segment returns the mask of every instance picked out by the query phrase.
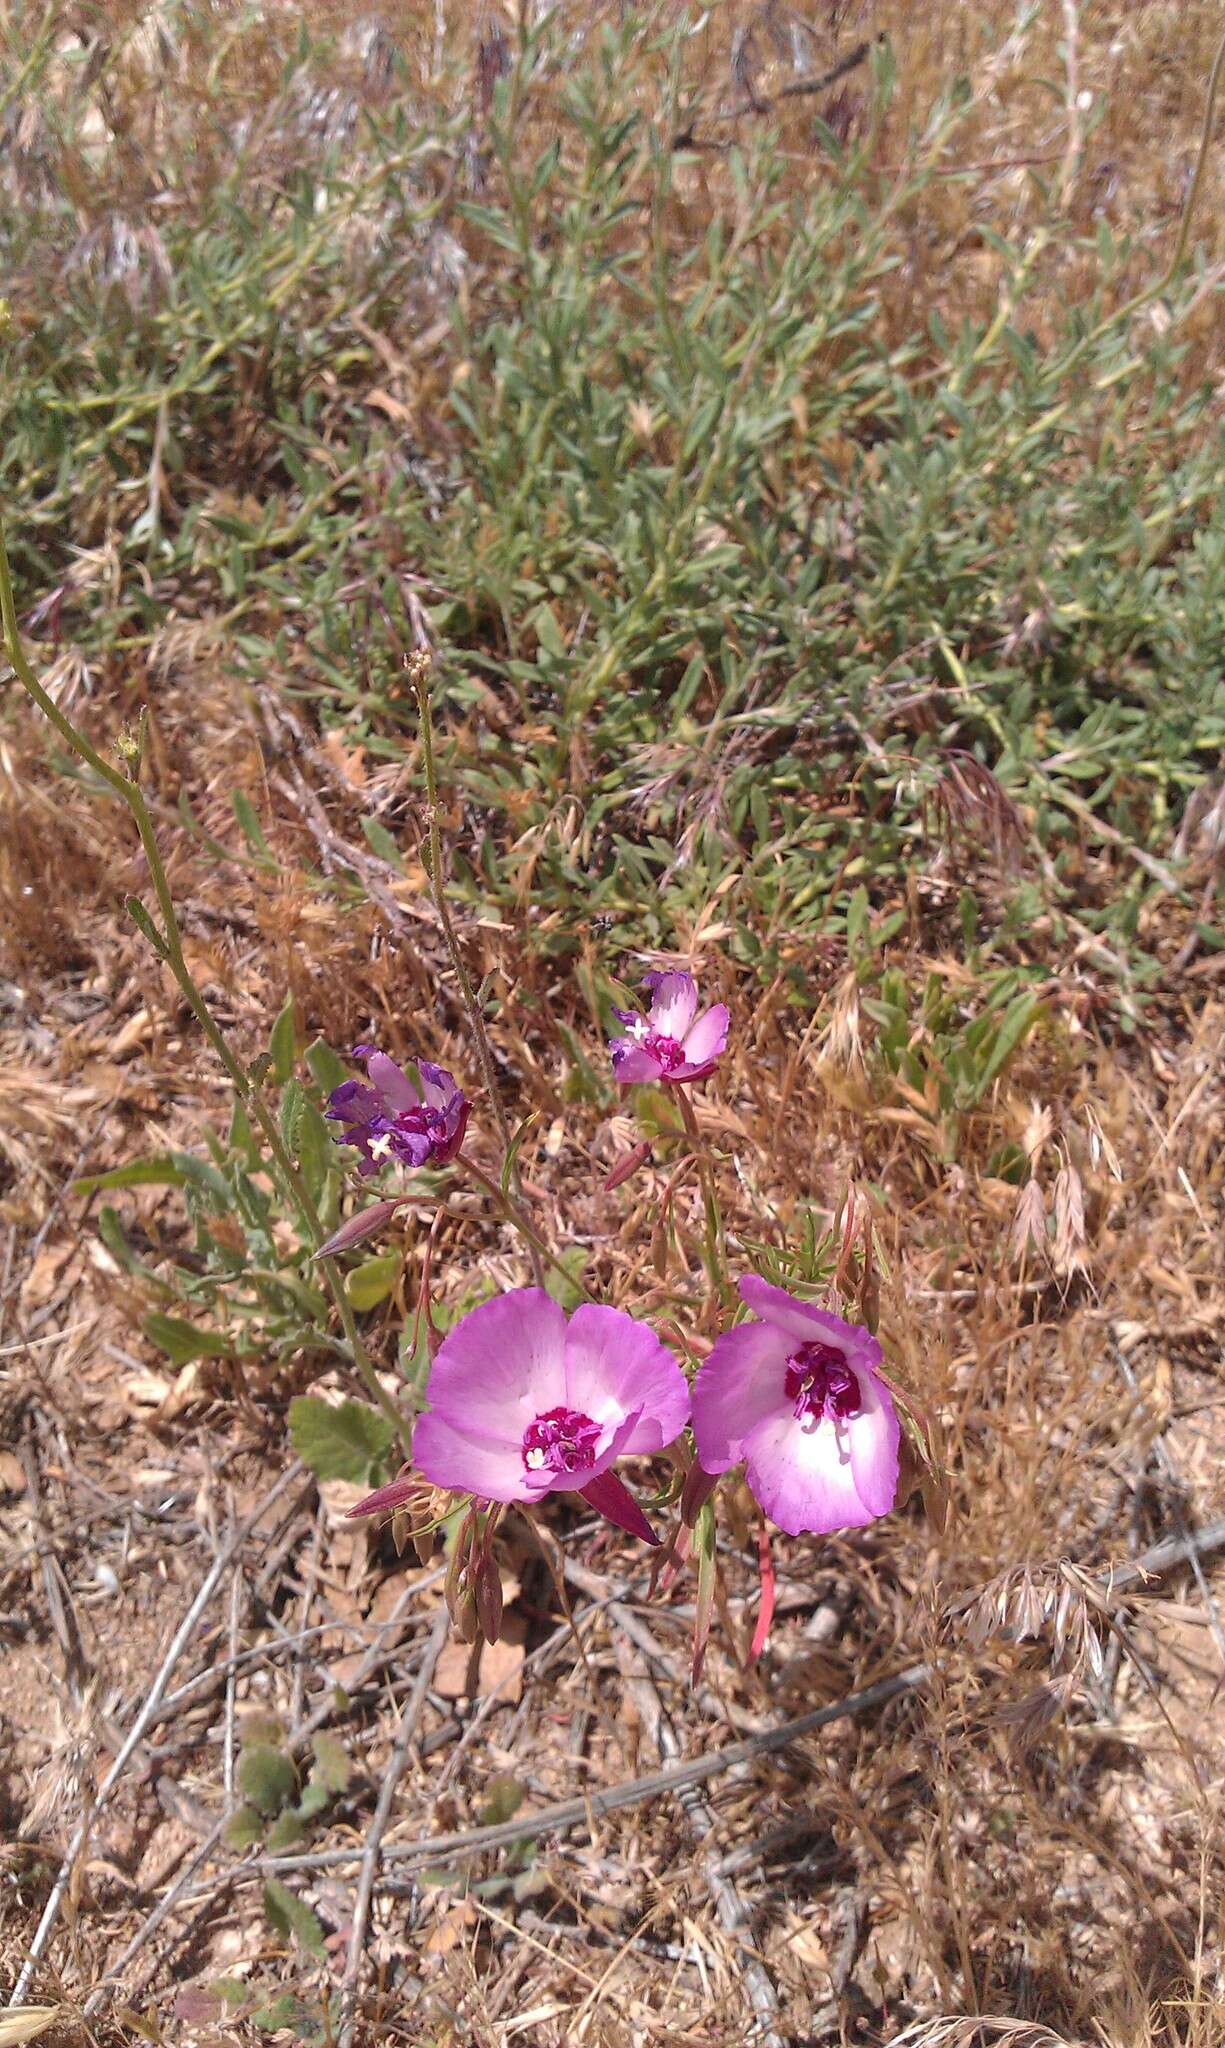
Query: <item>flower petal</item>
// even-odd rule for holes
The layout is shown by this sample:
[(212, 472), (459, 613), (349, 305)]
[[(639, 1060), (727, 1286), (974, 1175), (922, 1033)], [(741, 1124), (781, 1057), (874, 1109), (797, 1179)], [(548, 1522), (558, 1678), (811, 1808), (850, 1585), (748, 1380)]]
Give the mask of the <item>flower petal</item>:
[(792, 1407), (785, 1394), (785, 1363), (792, 1347), (788, 1334), (767, 1323), (751, 1321), (721, 1334), (697, 1375), (692, 1392), (693, 1428), (699, 1461), (708, 1473), (719, 1474), (741, 1461), (747, 1435), (772, 1416), (791, 1417)]
[(421, 1081), (424, 1100), (429, 1107), (445, 1111), (460, 1092), (451, 1073), (430, 1062), (418, 1060), (417, 1066)]
[(899, 1467), (900, 1425), (891, 1396), (877, 1375), (869, 1370), (855, 1367), (863, 1405), (861, 1412), (847, 1423), (852, 1473), (860, 1499), (873, 1516), (885, 1514), (894, 1506), (898, 1485)]
[(838, 1316), (799, 1299), (755, 1274), (742, 1276), (738, 1284), (742, 1299), (758, 1315), (804, 1341), (826, 1342), (843, 1351), (853, 1364), (873, 1367), (880, 1361), (882, 1354), (877, 1339), (863, 1326), (848, 1323)]
[(395, 1061), (381, 1051), (373, 1051), (367, 1059), (367, 1072), (371, 1083), (381, 1094), (396, 1114), (419, 1107), (420, 1099), (414, 1086)]
[(718, 1058), (726, 1048), (731, 1013), (725, 1005), (717, 1004), (711, 1006), (695, 1019), (681, 1044), (686, 1064), (704, 1066)]
[(849, 1448), (830, 1419), (807, 1425), (789, 1413), (767, 1419), (750, 1432), (745, 1444), (747, 1481), (753, 1494), (772, 1521), (788, 1534), (826, 1533), (867, 1524), (875, 1517), (860, 1497), (854, 1479)]
[(568, 1326), (565, 1350), (566, 1399), (570, 1405), (598, 1422), (616, 1425), (631, 1411), (641, 1411), (638, 1427), (623, 1448), (636, 1454), (657, 1450), (671, 1443), (684, 1427), (689, 1415), (689, 1388), (673, 1353), (662, 1344), (649, 1326), (625, 1312), (606, 1305), (584, 1304), (575, 1311)]
[(413, 1445), (414, 1460), (421, 1473), (434, 1485), (506, 1502), (525, 1500), (535, 1497), (536, 1491), (528, 1482), (520, 1445), (493, 1441), (470, 1433), (434, 1411), (419, 1416), (414, 1428)]
[(661, 1061), (630, 1039), (619, 1037), (609, 1041), (615, 1080), (622, 1085), (658, 1082), (662, 1072)]
[(650, 1011), (650, 1025), (654, 1032), (681, 1042), (692, 1025), (698, 1002), (696, 986), (692, 976), (686, 972), (668, 972), (651, 978), (652, 996)]
[(430, 1407), (463, 1433), (512, 1445), (518, 1458), (525, 1429), (537, 1416), (565, 1403), (565, 1317), (561, 1307), (541, 1289), (524, 1288), (509, 1291), (469, 1312), (447, 1335), (433, 1362), (426, 1389)]

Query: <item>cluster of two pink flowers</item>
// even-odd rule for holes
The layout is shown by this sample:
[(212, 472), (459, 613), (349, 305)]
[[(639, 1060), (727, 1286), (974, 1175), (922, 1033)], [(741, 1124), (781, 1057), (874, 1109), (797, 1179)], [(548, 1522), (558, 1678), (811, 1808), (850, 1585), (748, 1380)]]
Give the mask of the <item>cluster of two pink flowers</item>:
[[(657, 1540), (643, 1512), (613, 1469), (619, 1457), (655, 1454), (673, 1445), (691, 1421), (698, 1463), (712, 1478), (743, 1462), (749, 1487), (768, 1517), (787, 1533), (822, 1533), (864, 1525), (893, 1506), (898, 1481), (899, 1425), (890, 1395), (878, 1372), (881, 1350), (873, 1335), (753, 1275), (740, 1281), (741, 1294), (755, 1316), (720, 1335), (690, 1387), (675, 1357), (648, 1325), (611, 1306), (584, 1304), (568, 1319), (550, 1296), (535, 1288), (513, 1289), (470, 1312), (445, 1339), (432, 1365), (427, 1391), (430, 1407), (416, 1423), (413, 1448), (416, 1470), (436, 1487), (502, 1503), (538, 1501), (551, 1491), (575, 1491), (609, 1519), (647, 1541)], [(357, 1513), (388, 1511), (410, 1497), (415, 1483), (406, 1475), (362, 1501)]]

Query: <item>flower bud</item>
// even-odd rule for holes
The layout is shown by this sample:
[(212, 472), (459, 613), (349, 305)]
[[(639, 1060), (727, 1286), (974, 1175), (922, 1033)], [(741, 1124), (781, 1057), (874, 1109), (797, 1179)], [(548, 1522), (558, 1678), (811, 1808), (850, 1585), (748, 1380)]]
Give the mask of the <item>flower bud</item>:
[(487, 1642), (494, 1643), (499, 1640), (503, 1610), (503, 1595), (500, 1574), (494, 1558), (486, 1553), (479, 1558), (474, 1569), (474, 1586), (476, 1610), (482, 1634)]
[(682, 1491), (680, 1508), (682, 1521), (689, 1529), (694, 1526), (699, 1513), (717, 1486), (717, 1476), (708, 1474), (695, 1459), (686, 1475)]

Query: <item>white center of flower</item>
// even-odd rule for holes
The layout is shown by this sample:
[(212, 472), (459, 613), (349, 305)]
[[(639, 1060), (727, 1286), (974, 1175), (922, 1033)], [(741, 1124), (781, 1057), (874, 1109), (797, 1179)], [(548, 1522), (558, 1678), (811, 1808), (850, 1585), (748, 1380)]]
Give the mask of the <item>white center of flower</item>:
[(369, 1147), (371, 1157), (381, 1159), (390, 1155), (392, 1144), (392, 1134), (384, 1133), (372, 1140)]
[(546, 1453), (544, 1449), (539, 1447), (528, 1448), (525, 1454), (525, 1464), (534, 1469), (538, 1469), (544, 1466), (546, 1462)]

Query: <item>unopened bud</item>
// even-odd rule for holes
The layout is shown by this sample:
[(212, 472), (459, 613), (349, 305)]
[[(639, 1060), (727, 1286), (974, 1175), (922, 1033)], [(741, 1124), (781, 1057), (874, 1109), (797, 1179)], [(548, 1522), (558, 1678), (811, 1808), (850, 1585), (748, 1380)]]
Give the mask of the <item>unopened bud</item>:
[(644, 1140), (636, 1144), (611, 1170), (602, 1184), (602, 1192), (611, 1192), (621, 1185), (637, 1171), (651, 1156), (652, 1148), (650, 1141)]
[(432, 654), (428, 649), (418, 648), (405, 655), (403, 659), (404, 670), (409, 684), (414, 690), (421, 691), (428, 689), (433, 665)]
[(683, 1524), (690, 1528), (694, 1527), (698, 1514), (717, 1486), (717, 1476), (708, 1474), (696, 1459), (686, 1475), (681, 1497), (680, 1511)]
[(503, 1594), (499, 1570), (493, 1557), (487, 1553), (479, 1559), (475, 1568), (474, 1581), (476, 1609), (481, 1632), (487, 1642), (494, 1643), (499, 1640), (503, 1610)]

